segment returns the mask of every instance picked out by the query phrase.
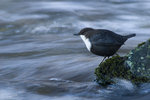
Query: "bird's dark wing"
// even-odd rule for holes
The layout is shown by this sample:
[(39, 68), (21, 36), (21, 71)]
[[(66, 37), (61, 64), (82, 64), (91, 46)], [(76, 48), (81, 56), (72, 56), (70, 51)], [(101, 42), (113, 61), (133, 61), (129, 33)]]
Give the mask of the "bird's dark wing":
[(97, 46), (101, 45), (105, 45), (109, 46), (110, 44), (110, 46), (115, 45), (121, 45), (125, 42), (123, 41), (122, 40), (122, 36), (115, 33), (111, 31), (107, 30), (97, 30), (93, 33), (95, 34), (88, 37), (90, 37), (90, 42), (93, 42), (91, 43)]

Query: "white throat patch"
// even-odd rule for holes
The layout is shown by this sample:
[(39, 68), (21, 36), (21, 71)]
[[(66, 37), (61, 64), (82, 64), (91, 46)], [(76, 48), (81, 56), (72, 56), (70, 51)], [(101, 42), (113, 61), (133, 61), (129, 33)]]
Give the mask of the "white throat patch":
[(87, 39), (84, 35), (80, 35), (81, 38), (84, 42), (86, 46), (89, 51), (91, 50), (91, 46), (92, 46), (88, 38)]

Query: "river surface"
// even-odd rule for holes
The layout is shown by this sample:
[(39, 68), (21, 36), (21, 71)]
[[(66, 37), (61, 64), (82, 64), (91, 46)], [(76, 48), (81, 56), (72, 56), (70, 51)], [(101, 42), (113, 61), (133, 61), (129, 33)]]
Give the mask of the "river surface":
[(121, 100), (150, 100), (150, 84), (143, 84), (139, 87), (133, 85), (130, 81), (122, 80), (118, 80), (119, 83), (108, 86), (107, 88), (101, 87), (94, 81), (95, 78), (94, 71), (102, 59), (102, 57), (99, 57), (88, 52), (80, 37), (73, 36), (74, 33), (78, 33), (82, 28), (87, 27), (109, 29), (120, 34), (125, 35), (131, 33), (136, 33), (137, 36), (128, 40), (125, 44), (119, 51), (117, 54), (124, 55), (132, 49), (139, 43), (147, 40), (150, 36), (150, 0), (0, 0), (0, 100)]

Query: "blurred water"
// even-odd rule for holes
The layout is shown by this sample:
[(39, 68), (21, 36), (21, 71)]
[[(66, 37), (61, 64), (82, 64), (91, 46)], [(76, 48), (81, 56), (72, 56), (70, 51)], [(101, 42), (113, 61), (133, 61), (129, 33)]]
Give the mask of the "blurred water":
[(135, 86), (130, 82), (123, 80), (119, 80), (117, 84), (104, 88), (98, 86), (94, 81), (95, 77), (94, 74), (94, 70), (100, 62), (102, 58), (94, 55), (88, 52), (80, 38), (73, 36), (73, 34), (79, 32), (80, 29), (84, 27), (103, 28), (108, 29), (123, 35), (131, 33), (137, 33), (136, 37), (129, 40), (126, 43), (119, 51), (119, 55), (124, 55), (132, 49), (139, 43), (146, 40), (150, 37), (150, 9), (150, 1), (132, 0), (81, 0), (25, 0), (1, 0), (0, 3), (0, 100), (118, 100), (122, 99), (137, 100), (149, 100), (150, 96), (150, 84), (143, 84), (140, 88)]

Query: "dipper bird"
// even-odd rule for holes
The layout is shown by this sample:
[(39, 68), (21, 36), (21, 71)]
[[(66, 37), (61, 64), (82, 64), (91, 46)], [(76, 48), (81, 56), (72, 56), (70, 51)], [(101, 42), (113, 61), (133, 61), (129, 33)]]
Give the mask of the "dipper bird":
[(124, 36), (117, 34), (116, 33), (109, 30), (103, 29), (97, 29), (89, 28), (85, 28), (81, 30), (78, 34), (73, 34), (75, 35), (79, 35), (81, 37), (85, 44), (88, 50), (89, 51), (95, 54), (100, 56), (104, 56), (104, 58), (101, 63), (103, 62), (106, 57), (108, 57), (108, 58), (116, 53), (121, 46), (123, 45), (126, 40), (132, 37), (136, 36), (136, 34), (131, 34)]

